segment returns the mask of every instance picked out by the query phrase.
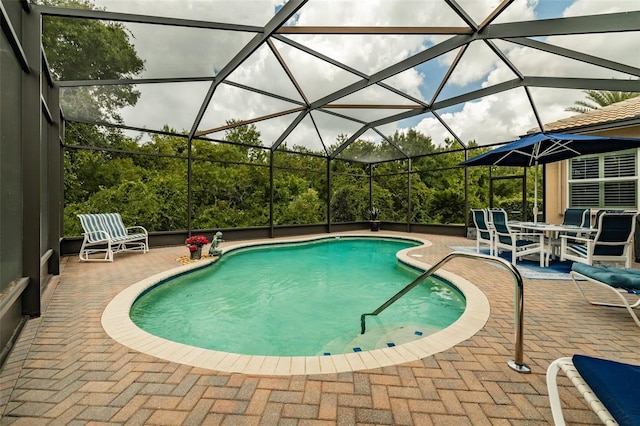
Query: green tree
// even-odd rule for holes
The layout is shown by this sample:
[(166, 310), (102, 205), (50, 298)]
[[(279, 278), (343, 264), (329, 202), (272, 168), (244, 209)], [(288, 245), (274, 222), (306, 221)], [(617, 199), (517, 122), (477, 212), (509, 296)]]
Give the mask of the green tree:
[(193, 156), (198, 159), (193, 162), (192, 185), (192, 203), (194, 209), (192, 227), (200, 229), (210, 229), (232, 227), (264, 226), (268, 224), (269, 214), (269, 170), (263, 165), (268, 164), (268, 152), (262, 146), (260, 133), (254, 125), (244, 125), (227, 130), (224, 139), (234, 144), (225, 144), (202, 140), (193, 140)]
[[(43, 31), (42, 42), (52, 74), (57, 80), (111, 80), (130, 79), (144, 70), (144, 62), (138, 55), (130, 40), (130, 34), (122, 24), (97, 20), (46, 16), (43, 22)], [(109, 119), (119, 122), (123, 120), (117, 112), (120, 108), (137, 103), (140, 94), (132, 85), (110, 85), (98, 87), (83, 87), (61, 90), (61, 102), (67, 115), (73, 117), (89, 118), (98, 120)], [(94, 4), (87, 0), (43, 0), (43, 4), (89, 10), (96, 8)]]
[(413, 174), (411, 181), (411, 223), (433, 223), (434, 221), (431, 215), (431, 211), (429, 207), (432, 202), (434, 190), (430, 188), (423, 182), (418, 174)]
[[(76, 217), (77, 213), (118, 211), (126, 222), (139, 224), (152, 231), (187, 229), (187, 201), (186, 159), (178, 159), (141, 155), (81, 149), (65, 151), (65, 208), (64, 213), (65, 235), (79, 235), (81, 231), (80, 224)], [(164, 136), (142, 145), (145, 151), (153, 152), (157, 140), (162, 147), (171, 144), (162, 139), (175, 137)]]
[[(97, 20), (44, 16), (42, 42), (52, 75), (58, 80), (91, 80), (130, 79), (144, 70), (144, 63), (138, 56), (130, 40), (130, 34), (122, 24)], [(142, 217), (132, 211), (136, 209), (132, 202), (131, 212), (127, 212), (121, 199), (115, 205), (103, 206), (108, 210), (100, 210), (106, 200), (115, 200), (126, 192), (128, 199), (139, 199), (149, 193), (142, 179), (149, 179), (131, 156), (119, 155), (106, 151), (97, 151), (66, 149), (64, 153), (64, 167), (65, 208), (64, 219), (65, 235), (78, 235), (80, 231), (76, 214), (94, 211), (112, 211), (116, 208), (123, 213), (124, 218), (145, 220), (144, 226), (156, 227), (151, 219)], [(135, 105), (140, 95), (131, 85), (109, 85), (111, 86), (65, 88), (60, 91), (62, 108), (67, 118), (83, 118), (119, 122), (123, 121), (117, 111), (126, 106)], [(121, 130), (71, 122), (66, 128), (65, 143), (72, 146), (87, 146), (99, 148), (136, 149), (138, 141), (124, 137)], [(89, 0), (41, 0), (41, 4), (88, 10), (96, 8)], [(110, 195), (110, 191), (118, 192)]]
[(406, 153), (413, 156), (430, 154), (433, 153), (438, 152), (438, 148), (434, 145), (431, 137), (420, 132), (414, 129), (409, 129), (408, 131), (402, 132), (397, 131), (389, 138), (392, 143)]
[(640, 95), (639, 92), (604, 91), (603, 91), (589, 90), (583, 91), (586, 95), (587, 101), (576, 101), (574, 106), (568, 107), (564, 110), (573, 112), (584, 113), (591, 111), (622, 101), (636, 97)]
[(333, 222), (349, 222), (362, 220), (366, 220), (367, 216), (366, 213), (369, 208), (369, 201), (368, 188), (366, 191), (359, 181), (364, 178), (359, 179), (348, 176), (343, 176), (337, 175), (333, 177), (333, 189), (331, 199), (331, 218)]
[(464, 223), (465, 210), (464, 195), (455, 189), (446, 189), (434, 193), (432, 202), (430, 206), (431, 212), (431, 216), (435, 219), (437, 223), (441, 223), (445, 224), (450, 223)]
[(307, 188), (292, 199), (288, 204), (287, 208), (282, 217), (282, 223), (287, 224), (307, 224), (320, 223), (323, 216), (322, 212), (324, 203), (322, 203), (318, 196), (318, 192), (312, 188)]

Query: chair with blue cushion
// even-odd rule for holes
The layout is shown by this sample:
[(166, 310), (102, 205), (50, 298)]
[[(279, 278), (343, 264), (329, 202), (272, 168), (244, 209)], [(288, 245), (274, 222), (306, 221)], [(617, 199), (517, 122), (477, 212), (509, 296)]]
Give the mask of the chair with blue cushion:
[(637, 212), (612, 213), (606, 212), (598, 215), (598, 230), (593, 238), (564, 235), (560, 236), (561, 240), (560, 257), (561, 261), (569, 260), (590, 265), (597, 263), (624, 263), (625, 268), (630, 268), (632, 260), (632, 239), (634, 234)]
[(484, 209), (471, 209), (473, 219), (476, 229), (476, 240), (477, 252), (480, 253), (480, 244), (487, 244), (489, 247), (489, 254), (494, 255), (494, 230), (489, 224), (487, 211)]
[(564, 214), (563, 221), (562, 225), (566, 225), (582, 227), (590, 227), (591, 215), (591, 210), (587, 208), (566, 208)]
[(582, 222), (579, 226), (586, 228), (590, 228), (591, 226), (591, 215), (592, 213), (590, 208), (585, 208), (584, 211), (583, 215)]
[(613, 209), (601, 209), (596, 212), (595, 216), (594, 227), (598, 229), (599, 223), (599, 219), (602, 214), (607, 213), (623, 213), (624, 211), (625, 210)]
[[(583, 230), (577, 228), (591, 228), (591, 209), (587, 208), (566, 208), (563, 217), (562, 226), (569, 227), (576, 227), (576, 232), (564, 232), (563, 234), (569, 237), (584, 237), (590, 235)], [(560, 252), (560, 246), (561, 242), (556, 233), (550, 241), (550, 251), (549, 256), (554, 255)]]
[(507, 212), (501, 209), (497, 210), (490, 210), (491, 221), (495, 232), (494, 236), (495, 254), (498, 255), (500, 251), (507, 251), (511, 252), (511, 260), (513, 265), (516, 265), (517, 259), (534, 254), (538, 254), (541, 268), (545, 266), (544, 243), (544, 233), (534, 233), (516, 232), (511, 230), (508, 225)]
[(558, 373), (561, 369), (582, 395), (590, 408), (595, 412), (604, 424), (609, 425), (635, 426), (640, 425), (640, 391), (640, 366), (636, 365), (582, 355), (574, 355), (570, 357), (564, 357), (554, 360), (547, 369), (546, 378), (548, 392), (554, 423), (558, 426), (565, 425), (559, 394), (557, 379)]
[[(640, 321), (633, 308), (640, 306), (640, 270), (634, 269), (625, 269), (609, 267), (600, 267), (577, 263), (573, 263), (570, 276), (579, 292), (588, 302), (594, 305), (620, 307), (626, 308), (638, 326), (640, 326)], [(604, 292), (589, 292), (590, 286), (595, 286), (606, 291)], [(609, 294), (612, 299), (603, 300), (602, 295)], [(596, 294), (600, 299), (596, 300)]]

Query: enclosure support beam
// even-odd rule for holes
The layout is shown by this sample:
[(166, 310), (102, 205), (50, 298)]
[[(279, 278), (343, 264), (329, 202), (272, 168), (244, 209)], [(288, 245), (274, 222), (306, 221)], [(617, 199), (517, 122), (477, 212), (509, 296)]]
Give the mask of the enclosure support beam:
[(331, 225), (332, 221), (331, 214), (331, 158), (327, 157), (327, 161), (326, 178), (327, 179), (326, 188), (327, 195), (326, 196), (326, 203), (327, 211), (326, 209), (327, 219), (327, 229), (328, 233), (331, 233)]
[(411, 158), (408, 158), (407, 181), (407, 232), (411, 232), (411, 221), (412, 213), (411, 192), (411, 185), (412, 181), (411, 177), (412, 171), (412, 163)]
[[(468, 235), (468, 231), (470, 224), (469, 216), (470, 211), (469, 200), (469, 193), (468, 189), (469, 183), (469, 174), (468, 167), (464, 167), (464, 194), (465, 216), (464, 218), (465, 230), (464, 234), (466, 238)], [(464, 157), (465, 161), (468, 160), (468, 149), (465, 148), (464, 153)]]
[(41, 313), (41, 270), (40, 266), (41, 242), (41, 176), (42, 136), (43, 117), (41, 97), (41, 34), (40, 15), (33, 11), (29, 13), (23, 12), (22, 45), (29, 65), (29, 72), (23, 74), (22, 93), (22, 196), (23, 274), (30, 280), (22, 296), (22, 314), (32, 317), (38, 317)]
[(193, 158), (192, 149), (192, 143), (193, 139), (190, 135), (187, 140), (187, 224), (188, 236), (191, 237), (192, 225), (193, 206), (192, 203), (192, 156)]
[(47, 164), (47, 177), (50, 187), (48, 194), (48, 234), (47, 243), (48, 247), (52, 248), (53, 252), (48, 262), (48, 271), (50, 274), (59, 275), (60, 269), (60, 240), (63, 234), (62, 229), (62, 213), (64, 208), (63, 197), (63, 172), (64, 168), (63, 153), (63, 149), (61, 137), (61, 119), (59, 105), (59, 89), (51, 85), (46, 85), (47, 93), (46, 98), (49, 108), (52, 113), (52, 123), (46, 123), (48, 130), (46, 134), (47, 140), (43, 142), (48, 146), (47, 152), (48, 154), (45, 160)]
[(373, 184), (373, 164), (369, 164), (369, 211), (371, 211), (373, 207), (373, 196), (372, 192)]
[(274, 151), (270, 149), (269, 154), (269, 189), (270, 198), (269, 207), (269, 237), (272, 238), (274, 237), (274, 207), (273, 209), (274, 201)]

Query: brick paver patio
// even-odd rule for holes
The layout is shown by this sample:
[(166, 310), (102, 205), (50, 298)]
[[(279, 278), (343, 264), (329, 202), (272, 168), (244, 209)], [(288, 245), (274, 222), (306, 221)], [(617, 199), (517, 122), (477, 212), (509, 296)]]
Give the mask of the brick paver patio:
[[(454, 425), (546, 425), (552, 423), (545, 381), (546, 367), (557, 357), (580, 353), (640, 364), (640, 330), (624, 309), (591, 306), (580, 298), (569, 281), (525, 280), (524, 356), (533, 373), (520, 375), (506, 366), (514, 351), (514, 284), (507, 272), (486, 263), (457, 258), (447, 264), (446, 269), (474, 283), (488, 296), (492, 311), (486, 326), (473, 337), (448, 350), (415, 362), (372, 370), (325, 375), (295, 376), (256, 376), (218, 372), (165, 361), (134, 351), (112, 340), (101, 328), (101, 315), (108, 302), (124, 288), (148, 276), (180, 265), (175, 259), (185, 254), (185, 247), (154, 248), (148, 253), (117, 254), (114, 263), (80, 263), (76, 257), (64, 258), (62, 274), (52, 280), (44, 295), (43, 316), (29, 321), (0, 373), (0, 424), (23, 425), (111, 424), (188, 425), (329, 425), (333, 424)], [(598, 424), (598, 420), (564, 376), (559, 378), (566, 420), (571, 424)], [(429, 235), (434, 246), (419, 249), (425, 262), (435, 262), (451, 251), (448, 246), (473, 245), (469, 239)]]

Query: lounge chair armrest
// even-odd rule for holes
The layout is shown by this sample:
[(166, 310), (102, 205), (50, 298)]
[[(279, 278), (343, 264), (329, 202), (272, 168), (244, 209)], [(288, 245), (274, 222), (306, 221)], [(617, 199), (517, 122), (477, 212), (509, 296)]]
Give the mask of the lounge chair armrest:
[(95, 241), (110, 241), (111, 237), (106, 231), (102, 230), (94, 230), (90, 232), (83, 232), (82, 235), (85, 236), (91, 237), (92, 236), (97, 237), (97, 239), (91, 239), (90, 237), (90, 240)]
[(141, 233), (148, 234), (147, 229), (141, 226), (131, 226), (131, 227), (126, 227), (127, 233), (131, 233), (129, 231), (136, 229), (141, 230)]

